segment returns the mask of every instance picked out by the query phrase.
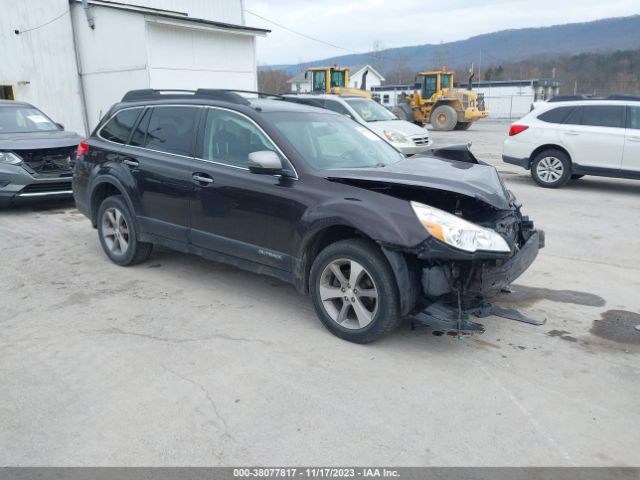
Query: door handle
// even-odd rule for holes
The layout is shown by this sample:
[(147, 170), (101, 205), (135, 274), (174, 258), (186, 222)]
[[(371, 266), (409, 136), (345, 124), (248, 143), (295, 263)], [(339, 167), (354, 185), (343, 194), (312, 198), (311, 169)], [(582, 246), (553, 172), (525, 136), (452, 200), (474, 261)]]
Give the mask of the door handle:
[(569, 131), (562, 132), (565, 134), (570, 135), (578, 135), (579, 133), (579, 132), (571, 130)]
[(632, 136), (633, 137), (628, 137), (629, 140), (632, 141), (636, 142), (640, 142), (640, 137), (636, 137)]
[(214, 179), (212, 178), (208, 175), (200, 173), (193, 173), (192, 177), (196, 183), (201, 183), (210, 184), (214, 182)]
[(139, 166), (139, 162), (135, 160), (127, 158), (123, 160), (123, 163), (129, 166), (133, 167), (137, 167)]

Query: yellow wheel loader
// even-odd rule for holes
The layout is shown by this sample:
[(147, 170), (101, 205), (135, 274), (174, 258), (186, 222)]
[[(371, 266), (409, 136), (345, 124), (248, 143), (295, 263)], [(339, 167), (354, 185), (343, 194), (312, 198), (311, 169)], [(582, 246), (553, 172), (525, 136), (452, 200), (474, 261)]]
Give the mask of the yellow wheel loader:
[(471, 91), (471, 83), (473, 75), (469, 78), (469, 89), (454, 88), (454, 72), (447, 72), (444, 67), (441, 71), (434, 71), (422, 72), (418, 74), (420, 89), (400, 99), (393, 111), (399, 118), (422, 125), (430, 122), (434, 129), (441, 131), (462, 130), (468, 129), (472, 123), (489, 115), (484, 102), (484, 95)]
[[(311, 93), (323, 93), (340, 95), (359, 96), (366, 98), (372, 98), (371, 93), (363, 89), (362, 90), (348, 87), (349, 83), (349, 68), (339, 68), (335, 65), (332, 67), (309, 67), (305, 73), (305, 79), (311, 78)], [(363, 75), (363, 88), (366, 88), (366, 78), (368, 71)]]

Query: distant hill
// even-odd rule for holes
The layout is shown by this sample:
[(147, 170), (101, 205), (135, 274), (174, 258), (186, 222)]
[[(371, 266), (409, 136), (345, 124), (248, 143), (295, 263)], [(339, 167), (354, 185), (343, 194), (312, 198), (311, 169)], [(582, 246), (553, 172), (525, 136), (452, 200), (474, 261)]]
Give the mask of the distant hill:
[(482, 50), (482, 67), (504, 63), (511, 63), (541, 55), (578, 54), (583, 53), (610, 52), (618, 50), (634, 50), (640, 48), (640, 15), (626, 17), (612, 18), (589, 22), (534, 28), (513, 29), (475, 36), (464, 40), (440, 44), (428, 44), (388, 49), (373, 53), (353, 54), (326, 58), (300, 64), (272, 65), (261, 67), (265, 69), (282, 70), (291, 75), (298, 73), (311, 65), (333, 64), (348, 65), (369, 63), (384, 71), (407, 67), (414, 70), (436, 67), (440, 63), (453, 68), (463, 68), (474, 62), (477, 69)]

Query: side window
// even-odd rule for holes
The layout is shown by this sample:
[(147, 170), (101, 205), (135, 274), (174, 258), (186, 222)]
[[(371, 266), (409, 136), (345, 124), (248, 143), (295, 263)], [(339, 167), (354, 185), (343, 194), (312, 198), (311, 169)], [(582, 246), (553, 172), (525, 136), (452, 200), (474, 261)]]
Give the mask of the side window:
[(575, 107), (566, 106), (568, 107), (560, 107), (549, 110), (537, 116), (537, 118), (542, 121), (550, 123), (563, 123), (564, 121)]
[(564, 124), (575, 125), (580, 125), (581, 123), (581, 119), (582, 115), (583, 107), (579, 106), (575, 108), (574, 109), (563, 122)]
[(169, 106), (159, 106), (153, 108), (149, 122), (144, 147), (155, 150), (170, 153), (188, 156), (191, 154), (191, 143), (199, 109), (195, 107)]
[(118, 113), (100, 130), (99, 135), (103, 138), (110, 141), (123, 144), (127, 142), (132, 129), (142, 109), (142, 108), (124, 110)]
[(325, 108), (344, 115), (350, 115), (349, 111), (340, 103), (336, 101), (330, 100), (325, 100)]
[(277, 152), (276, 147), (272, 143), (253, 122), (238, 114), (225, 110), (210, 108), (208, 111), (204, 129), (203, 140), (202, 158), (237, 167), (247, 167), (249, 153), (267, 150)]
[(595, 105), (583, 106), (582, 125), (589, 126), (595, 126), (619, 128), (623, 128), (624, 107), (620, 106)]
[(629, 106), (627, 110), (627, 128), (632, 129), (640, 129), (640, 107)]

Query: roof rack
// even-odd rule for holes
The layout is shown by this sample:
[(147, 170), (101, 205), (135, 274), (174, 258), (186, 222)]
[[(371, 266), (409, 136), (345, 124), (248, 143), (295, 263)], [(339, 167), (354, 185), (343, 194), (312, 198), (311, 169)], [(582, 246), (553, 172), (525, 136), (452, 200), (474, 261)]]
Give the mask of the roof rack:
[(139, 90), (131, 90), (124, 95), (121, 102), (131, 102), (148, 100), (171, 99), (201, 99), (214, 100), (237, 104), (250, 105), (250, 101), (239, 93), (247, 93), (257, 95), (260, 97), (273, 97), (283, 99), (280, 95), (263, 92), (244, 90), (220, 89), (201, 89), (193, 90), (171, 89), (143, 89)]
[(585, 94), (579, 95), (563, 95), (555, 96), (548, 100), (549, 103), (562, 102), (591, 100), (595, 101), (610, 100), (635, 101), (640, 101), (640, 96), (624, 95), (595, 96)]

